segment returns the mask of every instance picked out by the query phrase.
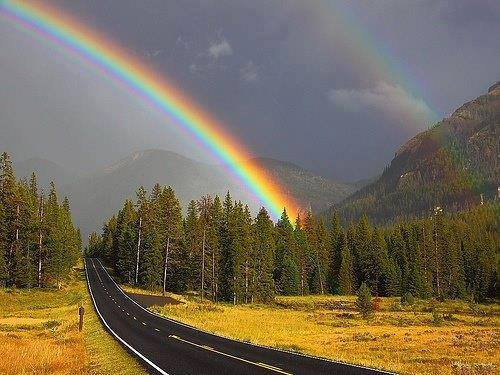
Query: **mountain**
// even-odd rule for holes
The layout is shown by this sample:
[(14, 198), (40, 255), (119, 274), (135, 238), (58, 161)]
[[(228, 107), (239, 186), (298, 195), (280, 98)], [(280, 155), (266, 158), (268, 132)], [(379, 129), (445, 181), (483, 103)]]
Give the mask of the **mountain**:
[(449, 117), (445, 118), (429, 129), (413, 137), (397, 151), (393, 160), (380, 177), (373, 183), (365, 187), (331, 209), (338, 211), (346, 221), (357, 219), (363, 212), (377, 222), (385, 222), (400, 217), (416, 216), (429, 214), (436, 205), (446, 210), (459, 210), (478, 203), (482, 194), (484, 199), (493, 199), (497, 193), (497, 189), (500, 185), (500, 81), (488, 89), (488, 93), (461, 106)]
[(76, 177), (59, 165), (51, 161), (40, 158), (31, 158), (15, 163), (15, 167), (17, 176), (22, 179), (25, 178), (29, 179), (32, 173), (35, 172), (37, 176), (39, 186), (45, 190), (47, 190), (51, 181), (54, 181), (58, 187), (69, 183), (75, 180)]
[(204, 194), (224, 194), (229, 189), (237, 195), (241, 195), (239, 187), (231, 183), (221, 184), (227, 179), (221, 170), (214, 166), (198, 162), (169, 151), (155, 150), (148, 150), (135, 153), (128, 157), (90, 176), (81, 178), (63, 187), (62, 193), (69, 196), (72, 202), (72, 211), (76, 221), (85, 237), (90, 231), (98, 229), (105, 219), (118, 210), (126, 198), (135, 198), (136, 189), (141, 185), (150, 190), (155, 183), (172, 185), (183, 204)]
[[(249, 201), (245, 191), (228, 177), (226, 172), (219, 166), (199, 162), (169, 151), (161, 150), (148, 150), (135, 153), (91, 176), (80, 178), (62, 187), (60, 195), (67, 195), (71, 200), (73, 214), (85, 237), (92, 230), (98, 230), (103, 221), (119, 209), (125, 198), (135, 198), (135, 191), (141, 185), (149, 189), (157, 182), (163, 185), (171, 185), (185, 208), (190, 199), (197, 199), (204, 194), (223, 195), (229, 190), (234, 199), (247, 201), (251, 209), (258, 210), (258, 203)], [(322, 210), (346, 197), (354, 188), (348, 185), (336, 183), (307, 171), (293, 164), (270, 159), (259, 159), (260, 163), (278, 179), (294, 197), (318, 210)]]
[(287, 189), (296, 200), (311, 208), (313, 212), (321, 212), (333, 204), (338, 202), (347, 197), (360, 188), (357, 184), (349, 184), (336, 182), (330, 179), (317, 175), (310, 171), (291, 163), (268, 158), (256, 158), (252, 160), (270, 173), (281, 185), (286, 187)]

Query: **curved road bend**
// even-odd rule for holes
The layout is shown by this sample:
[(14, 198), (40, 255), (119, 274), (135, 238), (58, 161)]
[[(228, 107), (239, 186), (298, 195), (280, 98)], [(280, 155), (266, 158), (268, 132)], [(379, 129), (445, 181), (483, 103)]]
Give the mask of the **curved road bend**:
[(152, 374), (174, 375), (187, 374), (305, 374), (382, 374), (383, 372), (366, 368), (291, 353), (257, 346), (213, 335), (180, 323), (154, 315), (140, 306), (124, 293), (111, 278), (98, 259), (85, 259), (85, 267), (89, 290), (95, 307), (103, 323), (113, 336), (132, 354), (141, 360)]

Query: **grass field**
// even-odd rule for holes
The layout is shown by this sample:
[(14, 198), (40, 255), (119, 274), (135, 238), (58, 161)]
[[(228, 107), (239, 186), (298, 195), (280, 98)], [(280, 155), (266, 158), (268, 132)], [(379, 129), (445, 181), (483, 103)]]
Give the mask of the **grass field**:
[(274, 305), (242, 305), (234, 306), (226, 304), (200, 303), (193, 297), (183, 297), (184, 304), (164, 307), (154, 306), (151, 310), (208, 331), (250, 342), (388, 370), (406, 374), (500, 374), (500, 305), (471, 305), (462, 301), (448, 301), (439, 303), (435, 301), (417, 301), (413, 306), (402, 306), (396, 298), (381, 298), (379, 309), (371, 319), (363, 320), (355, 310), (355, 297), (323, 296), (278, 297)]
[[(84, 281), (82, 268), (74, 271), (71, 281), (61, 290), (35, 290), (28, 291), (12, 289), (0, 289), (0, 352), (2, 357), (0, 361), (0, 374), (115, 374), (118, 368), (121, 374), (129, 375), (146, 373), (140, 365), (105, 331), (93, 309)], [(85, 308), (85, 321), (83, 333), (78, 332), (78, 308), (81, 303)]]

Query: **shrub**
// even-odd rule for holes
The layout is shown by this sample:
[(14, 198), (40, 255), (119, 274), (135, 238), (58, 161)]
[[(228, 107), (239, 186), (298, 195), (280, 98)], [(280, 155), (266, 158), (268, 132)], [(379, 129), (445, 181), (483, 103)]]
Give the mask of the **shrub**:
[(433, 323), (437, 326), (438, 326), (442, 325), (443, 321), (443, 317), (438, 311), (434, 310), (432, 311)]
[(56, 320), (50, 320), (43, 323), (42, 322), (42, 326), (46, 329), (54, 330), (61, 325), (61, 322), (60, 322)]
[(415, 300), (411, 292), (406, 292), (401, 298), (401, 304), (409, 305), (413, 305), (415, 302)]
[(370, 290), (367, 285), (363, 282), (358, 290), (357, 295), (356, 305), (363, 318), (367, 318), (371, 315), (373, 311), (372, 300), (372, 296)]

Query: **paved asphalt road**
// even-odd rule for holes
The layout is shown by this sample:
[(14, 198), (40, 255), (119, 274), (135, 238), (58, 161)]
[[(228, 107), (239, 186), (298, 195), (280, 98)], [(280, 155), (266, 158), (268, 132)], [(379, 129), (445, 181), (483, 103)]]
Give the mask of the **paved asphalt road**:
[(256, 346), (206, 333), (180, 323), (160, 317), (149, 312), (135, 302), (120, 289), (97, 259), (86, 259), (85, 263), (89, 290), (99, 316), (112, 335), (132, 354), (139, 358), (151, 374), (185, 374), (301, 374), (378, 374), (383, 373), (374, 370)]

